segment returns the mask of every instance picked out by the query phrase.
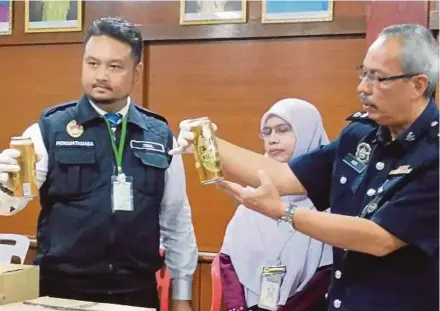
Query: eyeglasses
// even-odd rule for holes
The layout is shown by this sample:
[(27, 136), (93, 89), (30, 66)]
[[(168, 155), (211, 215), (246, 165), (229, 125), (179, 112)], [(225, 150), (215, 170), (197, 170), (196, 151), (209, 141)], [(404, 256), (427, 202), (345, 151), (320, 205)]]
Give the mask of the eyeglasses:
[(366, 71), (363, 65), (357, 67), (357, 71), (359, 79), (362, 81), (366, 78), (368, 82), (379, 83), (386, 81), (394, 81), (394, 80), (410, 78), (421, 74), (419, 73), (404, 74), (398, 75), (394, 75), (386, 77), (380, 77), (373, 73)]
[(263, 128), (260, 132), (260, 138), (265, 139), (269, 139), (274, 131), (277, 136), (282, 136), (292, 131), (292, 129), (290, 125), (288, 124), (280, 124), (273, 127), (274, 128), (268, 127), (263, 127)]

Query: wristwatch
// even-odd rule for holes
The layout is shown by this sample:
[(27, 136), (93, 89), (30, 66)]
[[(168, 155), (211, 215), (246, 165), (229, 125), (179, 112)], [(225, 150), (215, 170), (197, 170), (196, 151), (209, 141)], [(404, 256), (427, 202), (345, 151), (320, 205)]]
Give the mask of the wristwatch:
[(282, 230), (292, 231), (294, 229), (293, 224), (293, 216), (297, 207), (296, 205), (292, 203), (288, 203), (285, 208), (284, 213), (284, 215), (280, 217), (277, 221), (277, 226)]

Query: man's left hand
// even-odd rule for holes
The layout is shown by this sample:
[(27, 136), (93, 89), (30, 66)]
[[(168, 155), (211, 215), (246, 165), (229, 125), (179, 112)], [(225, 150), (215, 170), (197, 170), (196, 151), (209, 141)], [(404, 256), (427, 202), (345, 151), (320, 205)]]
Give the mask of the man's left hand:
[(186, 300), (172, 300), (172, 306), (171, 310), (174, 311), (192, 311), (192, 309), (190, 301)]
[(264, 171), (260, 171), (259, 176), (261, 184), (257, 189), (252, 189), (243, 187), (235, 183), (227, 181), (222, 181), (217, 184), (219, 188), (248, 208), (256, 211), (271, 218), (276, 219), (280, 218), (284, 213), (285, 207), (273, 182), (269, 176)]

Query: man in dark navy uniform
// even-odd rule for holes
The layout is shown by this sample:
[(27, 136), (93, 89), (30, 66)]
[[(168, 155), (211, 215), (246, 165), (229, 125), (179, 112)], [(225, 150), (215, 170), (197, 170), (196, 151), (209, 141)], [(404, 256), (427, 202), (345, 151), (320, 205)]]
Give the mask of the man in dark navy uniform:
[[(280, 164), (219, 139), (218, 143), (224, 169), (233, 177), (258, 189), (250, 189), (231, 182), (223, 182), (219, 187), (248, 207), (275, 219), (281, 224), (293, 224), (294, 228), (316, 239), (334, 246), (334, 263), (333, 276), (328, 295), (330, 311), (438, 311), (439, 201), (439, 111), (431, 96), (438, 80), (438, 45), (429, 30), (417, 25), (395, 25), (384, 29), (370, 48), (358, 72), (361, 81), (358, 88), (363, 109), (349, 118), (351, 122), (336, 140), (286, 164)], [(297, 208), (293, 205), (286, 205), (279, 199), (280, 195), (297, 194), (306, 193), (321, 212), (331, 206), (331, 214)], [(181, 132), (178, 140), (180, 147), (170, 153), (191, 152), (188, 142), (194, 138), (189, 130), (193, 125), (190, 120), (181, 122)]]
[[(160, 239), (166, 251), (166, 262), (171, 272), (173, 296), (172, 311), (190, 311), (192, 278), (197, 262), (197, 251), (188, 200), (186, 194), (185, 175), (181, 156), (168, 156), (175, 140), (165, 119), (132, 103), (129, 95), (142, 74), (142, 58), (143, 42), (140, 30), (120, 18), (104, 18), (94, 22), (86, 36), (82, 67), (82, 83), (85, 93), (81, 100), (67, 103), (50, 108), (44, 112), (39, 121), (28, 128), (23, 135), (31, 138), (40, 157), (36, 169), (42, 207), (38, 222), (38, 250), (36, 263), (40, 266), (40, 295), (158, 308), (158, 298), (155, 274), (164, 264), (160, 252)], [(0, 214), (7, 215), (15, 214), (26, 206), (28, 199), (10, 196), (11, 185), (7, 173), (19, 170), (16, 159), (19, 155), (18, 150), (6, 149), (0, 155), (0, 179), (2, 183), (0, 199)]]

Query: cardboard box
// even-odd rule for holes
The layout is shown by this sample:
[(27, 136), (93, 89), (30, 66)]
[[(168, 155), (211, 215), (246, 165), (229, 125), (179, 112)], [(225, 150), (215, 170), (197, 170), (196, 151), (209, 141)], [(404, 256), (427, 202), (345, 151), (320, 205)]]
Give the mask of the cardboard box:
[(9, 304), (4, 306), (0, 306), (0, 311), (40, 311), (44, 310), (51, 311), (49, 310), (66, 311), (155, 311), (155, 309), (144, 308), (120, 305), (102, 303), (98, 303), (74, 300), (62, 299), (50, 297), (41, 297), (36, 299), (25, 301), (21, 303), (17, 303)]
[(37, 266), (10, 264), (0, 264), (0, 305), (32, 299), (39, 297), (39, 267)]

